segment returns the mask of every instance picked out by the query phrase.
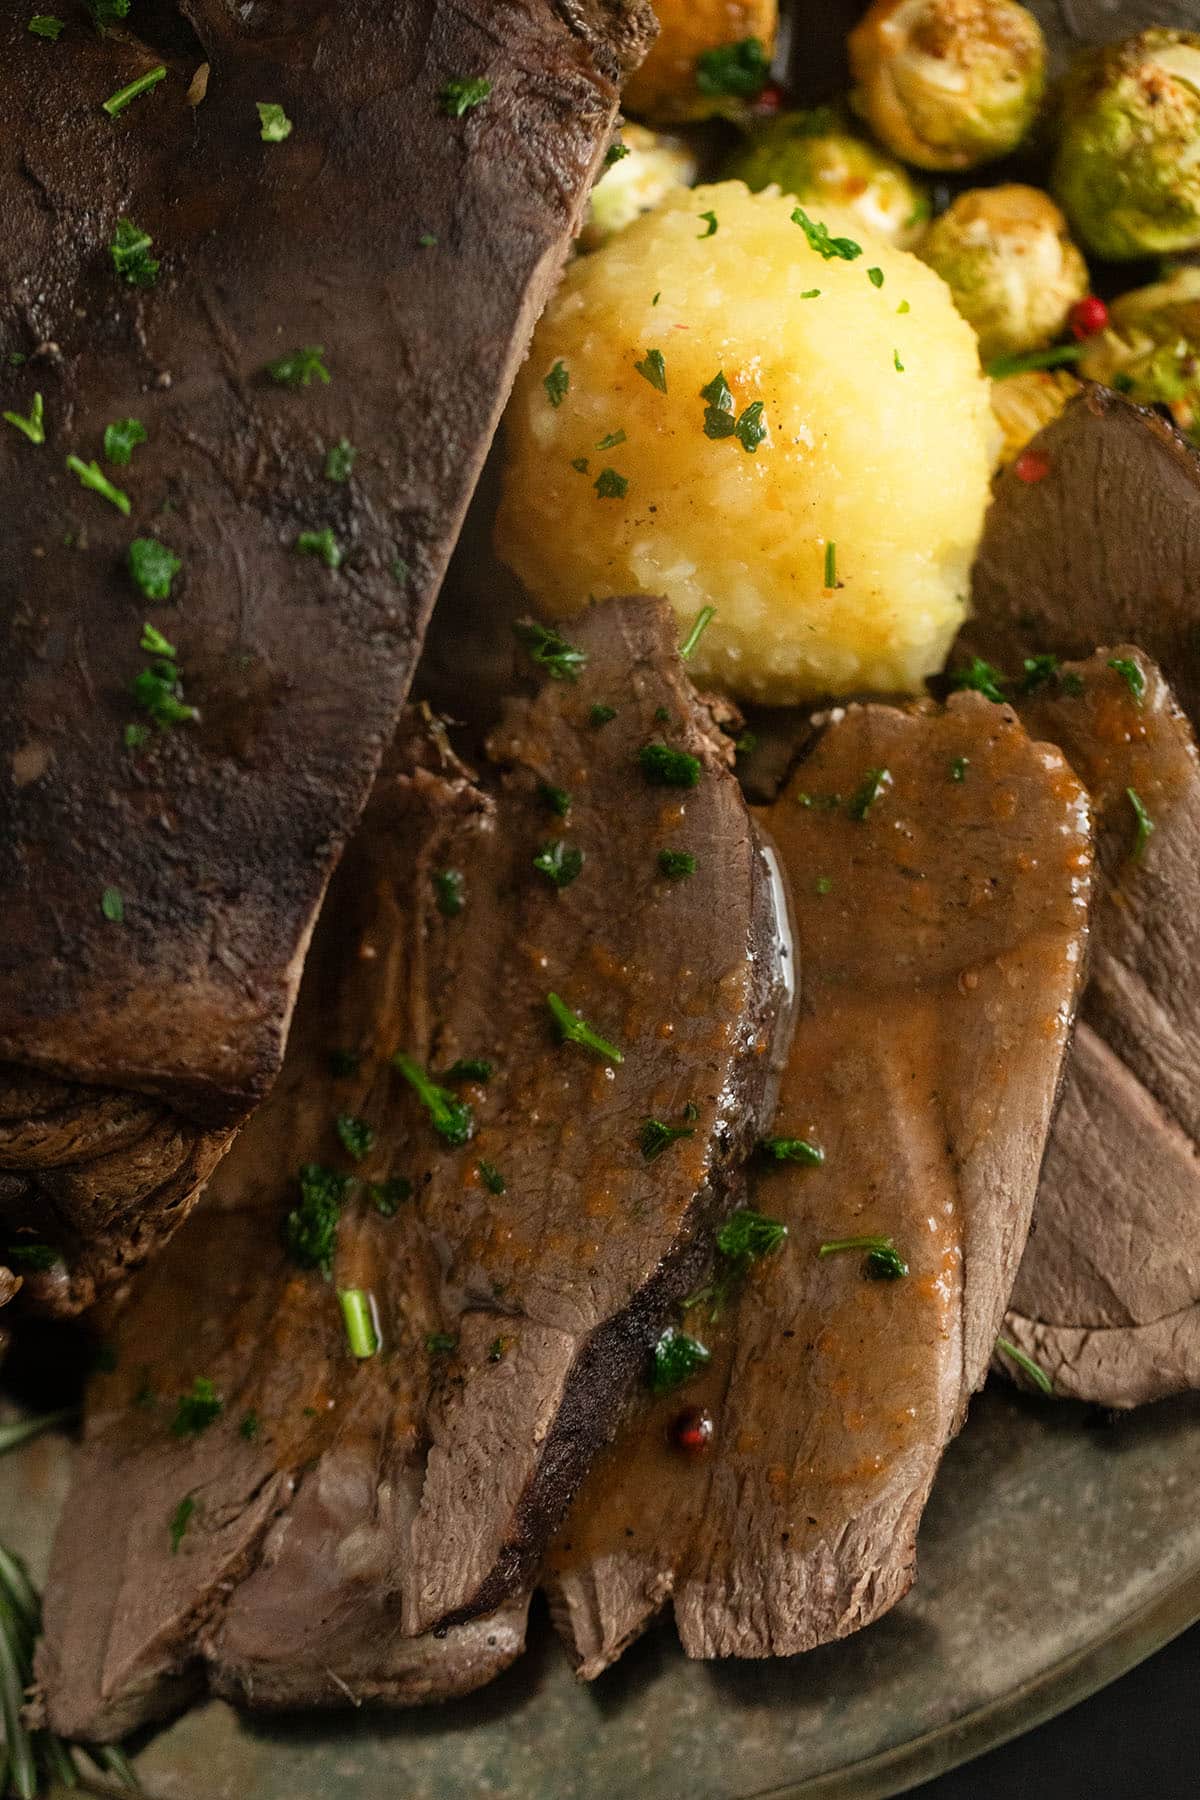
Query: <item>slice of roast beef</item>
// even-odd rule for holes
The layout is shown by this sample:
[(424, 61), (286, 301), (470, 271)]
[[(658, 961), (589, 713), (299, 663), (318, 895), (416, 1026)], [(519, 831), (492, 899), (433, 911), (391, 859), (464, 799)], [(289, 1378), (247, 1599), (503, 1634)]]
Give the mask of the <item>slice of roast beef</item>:
[[(534, 698), (510, 703), (490, 747), (497, 773), (486, 792), (469, 780), (436, 735), (380, 785), (326, 908), (282, 1082), (214, 1178), (211, 1200), (146, 1275), (117, 1335), (118, 1370), (100, 1385), (51, 1570), (41, 1671), (51, 1720), (76, 1735), (107, 1736), (172, 1704), (203, 1662), (218, 1690), (276, 1706), (348, 1697), (403, 1699), (446, 1679), (425, 1660), (426, 1628), (502, 1607), (496, 1628), (451, 1627), (456, 1666), (484, 1674), (513, 1652), (523, 1588), (672, 1306), (697, 1280), (749, 1149), (774, 1105), (786, 951), (769, 866), (706, 710), (690, 690), (662, 602), (609, 602), (534, 647), (553, 669)], [(279, 1239), (302, 1163), (362, 1181), (343, 1206), (331, 1283), (293, 1265)], [(194, 1444), (171, 1435), (173, 1408), (197, 1376), (214, 1383), (224, 1412)], [(383, 1347), (357, 1363), (347, 1347), (334, 1289), (367, 1293)], [(390, 1058), (397, 1049), (436, 1078), (447, 1143)], [(116, 1517), (102, 1578), (85, 1574), (96, 1511)], [(170, 1519), (190, 1491), (197, 1511), (175, 1554)], [(679, 1133), (668, 1156), (648, 1156), (647, 1121)], [(162, 1354), (163, 1314), (190, 1318)], [(568, 1006), (564, 1039), (546, 1001), (554, 993)], [(145, 1409), (132, 1404), (145, 1382), (161, 1400)], [(202, 1268), (201, 1300), (183, 1298)]]
[(1026, 453), (998, 477), (972, 579), (972, 614), (960, 638), (960, 652), (980, 654), (1004, 670), (1020, 672), (1023, 657), (1046, 653), (1073, 658), (1089, 658), (1098, 643), (1137, 642), (1158, 662), (1194, 722), (1200, 715), (1200, 454), (1160, 416), (1102, 388), (1088, 387), (1032, 441)]
[[(8, 1237), (26, 1239), (26, 1291), (45, 1308), (75, 1311), (171, 1232), (238, 1124), (276, 1075), (314, 913), (394, 727), (449, 550), (531, 328), (556, 278), (613, 124), (622, 68), (642, 52), (654, 23), (640, 0), (305, 1), (295, 6), (188, 0), (133, 10), (164, 48), (72, 18), (58, 43), (27, 31), (27, 13), (6, 9), (0, 27), (1, 406), (28, 425), (0, 423), (0, 1006), (0, 1263)], [(159, 540), (181, 563), (166, 603), (127, 566), (133, 540)], [(135, 703), (131, 684), (147, 668), (159, 719), (181, 703), (200, 712), (162, 728)], [(106, 448), (106, 426), (134, 419), (146, 438), (121, 464)], [(291, 134), (267, 142), (257, 103), (283, 107)], [(159, 73), (163, 78), (123, 106), (109, 97)], [(146, 619), (173, 650), (138, 647)]]
[[(1098, 901), (1093, 927), (1092, 966), (1068, 1073), (1039, 1188), (1035, 1228), (1020, 1269), (1004, 1332), (1048, 1374), (1057, 1392), (1119, 1408), (1200, 1385), (1200, 895), (1200, 765), (1191, 731), (1160, 672), (1142, 651), (1121, 645), (1064, 668), (1021, 706), (1028, 730), (1058, 743), (1090, 793), (1097, 821)], [(998, 1365), (1019, 1378), (1020, 1368), (1002, 1356)]]
[[(917, 1526), (943, 1450), (985, 1374), (1026, 1236), (1083, 964), (1091, 873), (1088, 800), (1058, 751), (1029, 739), (1011, 709), (957, 695), (944, 712), (859, 705), (834, 713), (763, 818), (788, 876), (804, 970), (801, 1009), (772, 1134), (803, 1144), (763, 1158), (751, 1189), (752, 1207), (788, 1228), (786, 1243), (751, 1266), (734, 1310), (711, 1326), (708, 1294), (686, 1312), (684, 1326), (714, 1351), (699, 1380), (668, 1395), (636, 1402), (630, 1423), (594, 1468), (552, 1549), (548, 1578), (554, 1612), (583, 1675), (597, 1675), (668, 1598), (689, 1655), (755, 1657), (799, 1652), (867, 1625), (905, 1593), (913, 1578)], [(681, 1408), (699, 1408), (714, 1422), (708, 1452), (686, 1455), (673, 1437)], [(820, 1255), (821, 1245), (862, 1238), (888, 1241), (908, 1266), (898, 1280), (864, 1247)], [(737, 1275), (728, 1257), (715, 1279)]]

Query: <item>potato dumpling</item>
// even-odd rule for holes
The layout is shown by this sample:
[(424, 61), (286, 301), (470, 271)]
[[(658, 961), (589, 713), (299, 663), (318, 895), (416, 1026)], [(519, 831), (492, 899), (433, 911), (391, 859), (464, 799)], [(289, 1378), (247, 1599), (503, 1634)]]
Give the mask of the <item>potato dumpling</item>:
[[(642, 65), (629, 78), (622, 94), (626, 111), (654, 123), (693, 120), (724, 112), (755, 97), (766, 78), (778, 24), (778, 0), (657, 0), (655, 10), (660, 24), (659, 36)], [(729, 53), (711, 59), (713, 51)]]
[(684, 632), (707, 604), (717, 610), (690, 664), (697, 676), (742, 696), (781, 704), (866, 689), (912, 692), (941, 665), (964, 612), (969, 570), (982, 524), (997, 433), (974, 337), (938, 276), (912, 256), (829, 214), (796, 224), (793, 200), (728, 182), (674, 194), (592, 256), (576, 261), (540, 323), (507, 416), (505, 489), (497, 525), (497, 547), (546, 614), (569, 615), (595, 597), (639, 591), (669, 596)]

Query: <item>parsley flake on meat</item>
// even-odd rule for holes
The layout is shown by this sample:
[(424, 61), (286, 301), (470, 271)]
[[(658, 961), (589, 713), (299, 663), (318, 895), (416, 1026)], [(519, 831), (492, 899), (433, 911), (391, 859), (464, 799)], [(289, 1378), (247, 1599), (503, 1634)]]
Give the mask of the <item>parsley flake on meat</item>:
[(331, 1277), (336, 1243), (338, 1222), (350, 1183), (350, 1177), (318, 1164), (305, 1164), (299, 1171), (300, 1200), (285, 1217), (283, 1230), (285, 1246), (292, 1257), (301, 1267), (320, 1269), (327, 1278)]
[(167, 70), (164, 65), (159, 66), (134, 80), (114, 93), (103, 104), (103, 109), (113, 120), (129, 106), (132, 101), (144, 94), (166, 78)]
[(1145, 693), (1145, 676), (1139, 664), (1131, 658), (1118, 658), (1108, 659), (1107, 667), (1119, 674), (1126, 684), (1134, 700), (1140, 705)]
[(608, 704), (598, 702), (592, 704), (589, 710), (589, 723), (594, 727), (602, 727), (617, 717), (617, 710)]
[(1035, 693), (1052, 682), (1059, 668), (1059, 658), (1051, 653), (1045, 653), (1024, 659), (1020, 691), (1024, 694)]
[(1054, 1392), (1053, 1383), (1043, 1368), (1016, 1345), (1006, 1338), (998, 1337), (996, 1341), (996, 1349), (1020, 1368), (1041, 1392), (1051, 1396)]
[(1003, 703), (1005, 698), (1003, 691), (1005, 676), (991, 664), (980, 657), (972, 657), (969, 662), (949, 672), (947, 679), (950, 688), (956, 691), (969, 690), (980, 692), (985, 698), (996, 703)]
[(1136, 824), (1135, 839), (1131, 857), (1135, 861), (1140, 861), (1155, 827), (1154, 821), (1134, 787), (1126, 787), (1126, 793), (1134, 812)]
[(283, 142), (293, 131), (293, 124), (280, 104), (260, 101), (256, 103), (261, 129), (260, 133), (261, 141), (271, 143)]
[(341, 567), (343, 555), (332, 528), (327, 526), (318, 531), (314, 530), (303, 531), (296, 538), (294, 548), (298, 554), (315, 556), (321, 560), (328, 569), (335, 571)]
[(324, 472), (326, 479), (339, 483), (345, 483), (350, 477), (358, 452), (344, 436), (339, 442), (328, 449), (325, 460)]
[(571, 795), (567, 790), (545, 783), (540, 783), (537, 790), (538, 796), (549, 809), (559, 817), (565, 818), (569, 813), (571, 805)]
[(177, 1554), (196, 1509), (196, 1502), (192, 1495), (188, 1494), (180, 1502), (169, 1524), (169, 1538), (172, 1555)]
[[(139, 646), (156, 660), (136, 676), (132, 684), (133, 698), (161, 730), (200, 718), (198, 710), (184, 702), (180, 673), (175, 660), (177, 653), (174, 646), (151, 624), (145, 622)], [(131, 742), (127, 728), (126, 747), (135, 748), (139, 746)]]
[(182, 568), (182, 561), (165, 545), (155, 538), (137, 538), (131, 543), (127, 555), (127, 563), (132, 580), (148, 600), (166, 600), (170, 598), (172, 581)]
[(782, 1246), (788, 1235), (786, 1224), (748, 1208), (742, 1208), (735, 1212), (718, 1232), (716, 1242), (721, 1255), (733, 1262), (745, 1265), (777, 1252)]
[(44, 444), (45, 440), (43, 397), (40, 392), (34, 394), (29, 416), (23, 416), (13, 411), (5, 411), (2, 416), (6, 422), (22, 433), (34, 445)]
[(432, 878), (438, 909), (442, 916), (449, 919), (458, 917), (464, 909), (466, 902), (465, 878), (462, 872), (456, 869), (447, 869), (435, 872)]
[(56, 42), (66, 28), (65, 21), (51, 15), (35, 15), (28, 20), (27, 30), (34, 35)]
[(897, 1280), (909, 1275), (908, 1265), (896, 1248), (891, 1237), (866, 1235), (828, 1241), (819, 1246), (818, 1255), (823, 1258), (830, 1255), (859, 1250), (866, 1252), (862, 1272), (871, 1280)]
[(368, 1183), (367, 1188), (368, 1197), (378, 1213), (384, 1217), (394, 1217), (402, 1204), (411, 1198), (413, 1191), (412, 1184), (406, 1177), (390, 1177), (381, 1182)]
[(478, 1058), (463, 1058), (456, 1061), (445, 1073), (442, 1079), (446, 1081), (467, 1082), (485, 1084), (490, 1080), (495, 1072), (495, 1065), (486, 1059)]
[(693, 1126), (674, 1127), (654, 1118), (646, 1118), (640, 1133), (638, 1141), (643, 1157), (648, 1161), (656, 1160), (677, 1140), (692, 1138), (695, 1134)]
[(659, 851), (657, 861), (660, 872), (669, 879), (676, 880), (688, 877), (695, 873), (697, 864), (695, 855), (689, 852), (663, 849)]
[(574, 1043), (611, 1062), (621, 1064), (624, 1059), (620, 1049), (603, 1037), (590, 1026), (555, 993), (549, 993), (546, 997), (546, 1004), (559, 1030), (562, 1041)]
[(654, 741), (639, 749), (638, 762), (646, 779), (655, 785), (679, 788), (692, 788), (699, 784), (702, 768), (701, 760), (690, 753), (674, 749), (660, 741)]
[(320, 345), (294, 349), (266, 364), (266, 373), (275, 384), (296, 389), (310, 386), (314, 379), (325, 385), (330, 384), (331, 376), (324, 363), (324, 349)]
[(630, 154), (629, 147), (619, 142), (614, 142), (607, 149), (603, 163), (603, 168), (607, 170)]
[(450, 78), (443, 86), (440, 95), (443, 109), (448, 116), (461, 119), (466, 113), (484, 103), (494, 90), (492, 82), (484, 77), (460, 78)]
[(533, 858), (533, 867), (556, 887), (561, 890), (577, 879), (582, 870), (584, 859), (583, 851), (577, 847), (569, 845), (565, 840), (559, 839), (544, 844)]
[(348, 1113), (339, 1113), (335, 1121), (335, 1129), (342, 1146), (355, 1162), (362, 1161), (371, 1151), (375, 1142), (375, 1133), (365, 1120)]
[(128, 517), (131, 511), (131, 504), (127, 495), (107, 479), (95, 459), (87, 463), (72, 453), (66, 457), (66, 468), (76, 475), (83, 487), (95, 492), (110, 502), (124, 516)]
[(105, 459), (111, 466), (124, 467), (130, 464), (134, 448), (146, 442), (148, 434), (141, 421), (131, 418), (112, 422), (105, 427), (103, 446)]
[(364, 1360), (374, 1356), (380, 1348), (380, 1342), (374, 1319), (369, 1296), (365, 1290), (358, 1288), (338, 1289), (338, 1298), (350, 1351), (357, 1359)]
[(868, 771), (862, 783), (850, 802), (848, 808), (851, 818), (864, 823), (871, 808), (884, 792), (892, 786), (893, 779), (886, 767)]
[(651, 1392), (660, 1395), (673, 1391), (695, 1376), (710, 1360), (710, 1352), (704, 1344), (674, 1326), (667, 1326), (660, 1336), (654, 1348), (650, 1379)]
[(105, 919), (112, 923), (123, 923), (125, 915), (123, 898), (121, 892), (114, 887), (108, 887), (103, 890), (101, 897), (101, 911)]
[(525, 620), (513, 624), (514, 634), (535, 664), (544, 669), (552, 679), (575, 681), (588, 662), (586, 654), (567, 641), (558, 631), (534, 621)]
[(458, 1148), (468, 1142), (474, 1131), (474, 1118), (470, 1106), (436, 1083), (419, 1064), (402, 1052), (396, 1052), (391, 1059), (393, 1066), (413, 1088), (428, 1113), (435, 1132), (448, 1144)]
[(506, 1188), (505, 1179), (498, 1169), (491, 1163), (481, 1159), (477, 1165), (478, 1172), (484, 1185), (490, 1193), (496, 1196), (504, 1195)]
[(147, 288), (155, 285), (161, 264), (149, 254), (153, 241), (151, 235), (124, 216), (118, 222), (114, 236), (109, 248), (115, 270), (128, 284)]
[(173, 1435), (180, 1437), (198, 1435), (212, 1425), (223, 1411), (224, 1402), (210, 1379), (199, 1376), (194, 1379), (191, 1390), (179, 1398), (176, 1414), (171, 1427)]
[(759, 1146), (760, 1151), (767, 1159), (780, 1163), (795, 1163), (807, 1166), (821, 1166), (825, 1160), (824, 1151), (807, 1139), (798, 1137), (773, 1136), (762, 1140)]

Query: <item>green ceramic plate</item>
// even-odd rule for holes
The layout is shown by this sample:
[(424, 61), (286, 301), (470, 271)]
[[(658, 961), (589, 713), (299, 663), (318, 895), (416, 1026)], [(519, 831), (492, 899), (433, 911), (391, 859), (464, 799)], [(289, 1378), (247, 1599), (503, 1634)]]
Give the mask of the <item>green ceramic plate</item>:
[[(918, 1586), (888, 1618), (858, 1637), (800, 1658), (765, 1664), (688, 1664), (667, 1627), (657, 1628), (590, 1689), (575, 1684), (543, 1615), (536, 1615), (524, 1662), (471, 1700), (428, 1711), (254, 1719), (213, 1701), (141, 1744), (136, 1766), (149, 1792), (165, 1800), (448, 1800), (452, 1796), (512, 1796), (516, 1800), (594, 1800), (619, 1794), (661, 1800), (746, 1800), (755, 1795), (865, 1799), (894, 1794), (1028, 1728), (1112, 1679), (1200, 1617), (1200, 1403), (1167, 1403), (1098, 1430), (1082, 1408), (986, 1393), (946, 1458), (922, 1532)], [(0, 1460), (2, 1535), (41, 1573), (70, 1467), (67, 1441), (48, 1437)]]

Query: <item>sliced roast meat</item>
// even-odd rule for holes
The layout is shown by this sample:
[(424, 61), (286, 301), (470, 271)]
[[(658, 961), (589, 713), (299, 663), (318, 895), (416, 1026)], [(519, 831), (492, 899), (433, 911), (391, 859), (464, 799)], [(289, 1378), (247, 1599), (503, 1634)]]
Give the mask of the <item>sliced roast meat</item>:
[[(13, 1234), (39, 1249), (22, 1267), (27, 1295), (51, 1310), (77, 1310), (171, 1232), (236, 1126), (276, 1075), (310, 929), (327, 880), (395, 727), (434, 594), (518, 361), (560, 267), (614, 122), (621, 69), (644, 49), (654, 23), (640, 0), (420, 0), (309, 0), (292, 7), (187, 0), (162, 53), (123, 30), (98, 33), (73, 19), (57, 44), (26, 30), (27, 13), (6, 8), (0, 27), (0, 200), (2, 408), (27, 424), (0, 424), (0, 1049), (6, 1104), (0, 1123), (0, 1259)], [(267, 142), (257, 103), (282, 107), (291, 135)], [(169, 579), (154, 548), (129, 554), (135, 540), (160, 542), (182, 567)], [(131, 420), (134, 449), (114, 451), (105, 428)], [(139, 79), (146, 91), (103, 107)]]
[[(682, 1321), (714, 1354), (700, 1377), (674, 1393), (635, 1404), (630, 1422), (590, 1475), (552, 1550), (547, 1577), (556, 1618), (585, 1677), (600, 1672), (669, 1597), (685, 1649), (693, 1656), (761, 1656), (796, 1653), (863, 1627), (891, 1606), (912, 1583), (917, 1527), (942, 1452), (984, 1377), (1027, 1232), (1083, 964), (1092, 871), (1087, 798), (1058, 751), (1029, 739), (1011, 710), (962, 694), (943, 712), (858, 705), (834, 714), (763, 819), (789, 879), (804, 970), (800, 1017), (785, 1074), (773, 1136), (750, 1193), (756, 1212), (788, 1226), (786, 1243), (751, 1266), (735, 1308), (712, 1328), (704, 1295)], [(706, 1409), (714, 1425), (709, 1449), (689, 1455), (681, 1409)], [(865, 1238), (869, 1243), (821, 1255), (821, 1247)], [(715, 1276), (738, 1274), (728, 1257)]]
[(1200, 712), (1200, 454), (1162, 417), (1106, 390), (1090, 386), (1032, 441), (1025, 455), (999, 475), (972, 578), (972, 610), (959, 649), (981, 655), (1003, 669), (1020, 671), (1024, 657), (1047, 653), (1074, 658), (1089, 658), (1098, 643), (1136, 642), (1159, 663), (1193, 722)]
[[(326, 908), (282, 1082), (213, 1179), (211, 1199), (146, 1275), (117, 1335), (118, 1370), (99, 1385), (51, 1570), (41, 1671), (50, 1719), (73, 1734), (106, 1736), (171, 1704), (204, 1663), (217, 1689), (276, 1706), (355, 1697), (413, 1698), (448, 1681), (423, 1631), (461, 1616), (493, 1612), (495, 1627), (451, 1626), (452, 1668), (480, 1678), (514, 1653), (524, 1586), (671, 1308), (697, 1279), (746, 1155), (775, 1104), (786, 951), (768, 863), (708, 715), (689, 687), (662, 602), (608, 602), (536, 649), (562, 676), (508, 707), (491, 747), (497, 775), (486, 792), (469, 780), (436, 734), (381, 782)], [(361, 1182), (343, 1201), (331, 1284), (289, 1262), (279, 1230), (298, 1200), (298, 1163)], [(197, 1376), (214, 1384), (224, 1411), (196, 1441), (172, 1436), (173, 1409)], [(368, 1295), (382, 1349), (357, 1362), (346, 1344), (335, 1289)], [(86, 1574), (96, 1513), (115, 1520), (102, 1574)], [(390, 1059), (400, 1049), (414, 1077), (436, 1079), (431, 1113)], [(648, 1157), (647, 1121), (679, 1133), (668, 1156)], [(168, 1526), (189, 1491), (197, 1507), (175, 1554)], [(157, 1404), (132, 1404), (147, 1381)]]
[[(1005, 1333), (1049, 1375), (1057, 1392), (1112, 1406), (1127, 1406), (1200, 1385), (1200, 896), (1200, 764), (1191, 732), (1159, 670), (1141, 650), (1120, 646), (1063, 668), (1021, 707), (1029, 731), (1058, 743), (1091, 795), (1097, 823), (1098, 899), (1093, 928), (1091, 978), (1083, 1001), (1070, 1066), (1039, 1189), (1035, 1227), (1018, 1276)], [(1020, 1368), (1002, 1356), (998, 1364), (1020, 1379)]]

